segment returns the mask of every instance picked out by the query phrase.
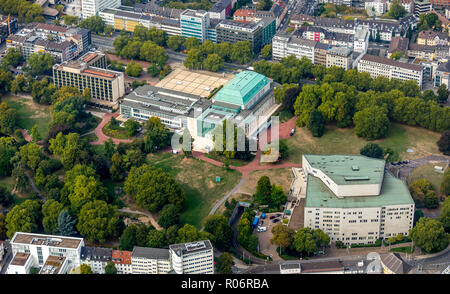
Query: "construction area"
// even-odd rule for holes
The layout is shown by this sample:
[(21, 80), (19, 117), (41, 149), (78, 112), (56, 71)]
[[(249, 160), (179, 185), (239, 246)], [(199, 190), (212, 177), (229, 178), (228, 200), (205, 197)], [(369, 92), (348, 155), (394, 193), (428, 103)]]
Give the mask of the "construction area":
[(180, 67), (175, 69), (166, 77), (154, 86), (172, 90), (174, 90), (200, 96), (205, 98), (215, 89), (228, 83), (235, 75), (222, 73), (222, 74), (203, 71), (191, 71), (184, 68)]

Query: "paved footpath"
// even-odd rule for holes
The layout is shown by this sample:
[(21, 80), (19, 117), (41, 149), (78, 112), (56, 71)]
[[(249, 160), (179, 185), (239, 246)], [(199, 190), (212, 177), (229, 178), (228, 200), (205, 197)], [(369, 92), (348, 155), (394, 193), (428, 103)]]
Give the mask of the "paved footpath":
[[(116, 118), (120, 115), (119, 111), (114, 113), (105, 113), (102, 118), (102, 120), (99, 125), (95, 128), (94, 132), (98, 139), (99, 140), (90, 143), (93, 145), (101, 145), (110, 138), (110, 137), (104, 134), (102, 130), (105, 125), (110, 121), (112, 117)], [(114, 144), (125, 143), (131, 143), (132, 141), (133, 140), (125, 139), (119, 139), (111, 138), (114, 143)]]

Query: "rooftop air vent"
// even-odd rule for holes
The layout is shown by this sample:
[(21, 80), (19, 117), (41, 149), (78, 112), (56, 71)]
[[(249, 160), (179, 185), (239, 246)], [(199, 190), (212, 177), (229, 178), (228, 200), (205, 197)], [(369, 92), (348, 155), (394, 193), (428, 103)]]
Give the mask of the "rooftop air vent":
[(353, 172), (354, 171), (359, 171), (360, 168), (358, 167), (360, 166), (354, 165), (352, 167)]

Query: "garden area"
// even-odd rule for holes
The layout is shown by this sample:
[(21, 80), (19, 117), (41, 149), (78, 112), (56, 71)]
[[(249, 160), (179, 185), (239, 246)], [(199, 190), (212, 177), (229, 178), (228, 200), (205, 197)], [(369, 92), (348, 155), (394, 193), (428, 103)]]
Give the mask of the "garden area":
[(407, 178), (407, 184), (409, 185), (416, 181), (420, 179), (425, 179), (429, 182), (430, 182), (435, 191), (441, 192), (440, 191), (440, 187), (445, 174), (437, 172), (434, 170), (434, 166), (442, 166), (442, 164), (428, 164), (426, 165), (425, 165), (414, 168)]
[[(324, 133), (322, 137), (313, 137), (307, 128), (296, 128), (296, 133), (286, 141), (289, 149), (289, 161), (296, 163), (301, 162), (302, 154), (360, 154), (360, 149), (370, 142), (376, 143), (384, 149), (389, 148), (394, 151), (393, 160), (398, 160), (415, 159), (434, 154), (440, 154), (436, 143), (440, 137), (439, 133), (433, 132), (420, 127), (414, 127), (393, 123), (389, 132), (386, 138), (372, 141), (369, 141), (356, 135), (353, 128), (339, 128), (334, 125), (327, 125)], [(414, 153), (408, 153), (406, 149), (413, 149)]]
[[(147, 162), (151, 165), (161, 169), (165, 172), (169, 173), (181, 186), (186, 192), (187, 199), (185, 208), (181, 214), (180, 221), (183, 224), (191, 224), (200, 229), (202, 221), (208, 214), (214, 203), (220, 199), (239, 182), (241, 176), (239, 172), (232, 170), (226, 170), (195, 158), (189, 158), (169, 153), (157, 153), (147, 155)], [(220, 182), (216, 182), (216, 177), (220, 177)]]
[[(102, 132), (107, 136), (117, 139), (134, 139), (134, 138), (133, 134), (136, 132), (139, 127), (138, 125), (132, 126), (129, 129), (126, 125), (122, 126), (120, 122), (113, 117), (112, 117), (110, 121), (103, 127)], [(133, 119), (129, 121), (133, 122)]]

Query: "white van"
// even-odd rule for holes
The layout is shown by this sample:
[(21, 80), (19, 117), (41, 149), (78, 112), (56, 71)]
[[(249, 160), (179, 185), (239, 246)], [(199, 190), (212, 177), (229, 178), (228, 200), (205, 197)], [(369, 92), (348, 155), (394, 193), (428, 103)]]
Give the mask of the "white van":
[(265, 227), (258, 227), (257, 230), (259, 232), (264, 232), (268, 229)]

